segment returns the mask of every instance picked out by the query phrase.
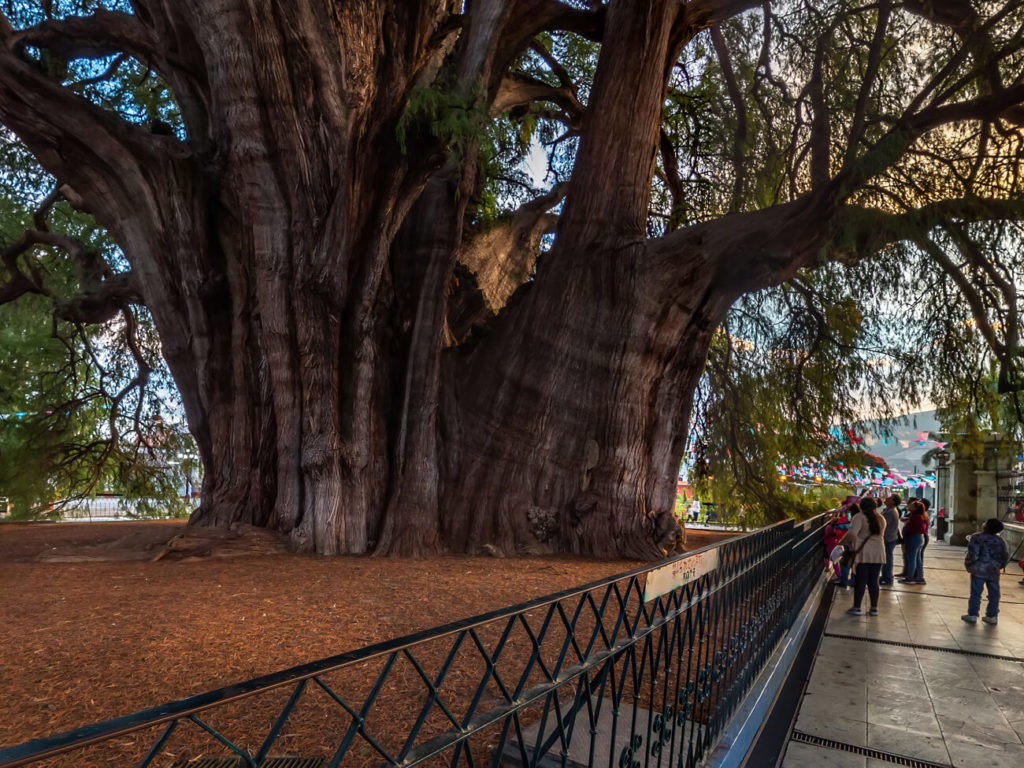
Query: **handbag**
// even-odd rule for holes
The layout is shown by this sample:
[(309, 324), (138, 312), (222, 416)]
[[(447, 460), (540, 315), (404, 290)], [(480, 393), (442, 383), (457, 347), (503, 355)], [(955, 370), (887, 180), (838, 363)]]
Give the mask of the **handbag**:
[(845, 550), (840, 559), (840, 566), (847, 569), (853, 568), (856, 556), (861, 550), (866, 543), (867, 539), (865, 539), (856, 550)]

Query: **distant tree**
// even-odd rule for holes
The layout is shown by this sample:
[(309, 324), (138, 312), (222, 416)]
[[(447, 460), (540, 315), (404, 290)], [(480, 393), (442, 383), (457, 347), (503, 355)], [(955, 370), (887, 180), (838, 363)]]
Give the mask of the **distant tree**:
[[(143, 305), (151, 313), (205, 467), (203, 502), (192, 523), (225, 526), (240, 521), (288, 532), (298, 548), (323, 552), (532, 551), (545, 548), (604, 556), (657, 557), (677, 540), (672, 498), (696, 400), (703, 423), (733, 430), (736, 471), (765, 473), (786, 435), (815, 435), (862, 397), (884, 401), (926, 388), (924, 377), (886, 381), (868, 362), (923, 357), (906, 345), (971, 314), (995, 359), (1003, 392), (1022, 388), (1016, 291), (1020, 282), (1021, 128), (1024, 118), (1021, 2), (670, 0), (378, 0), (47, 2), (2, 1), (0, 21), (0, 117), (56, 179), (64, 199), (106, 226), (127, 262), (83, 272), (76, 312), (81, 323)], [(24, 249), (4, 251), (5, 299), (40, 285), (32, 269), (39, 226)], [(962, 309), (941, 316), (916, 302), (921, 280)], [(543, 184), (529, 171), (539, 142), (549, 165)], [(890, 313), (902, 331), (886, 339), (875, 314)]]

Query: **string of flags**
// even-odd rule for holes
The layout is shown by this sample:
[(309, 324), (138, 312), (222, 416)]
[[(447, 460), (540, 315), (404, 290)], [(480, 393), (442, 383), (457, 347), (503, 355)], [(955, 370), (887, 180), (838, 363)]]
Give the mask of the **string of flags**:
[(800, 464), (779, 464), (778, 468), (780, 482), (788, 481), (821, 484), (828, 483), (883, 487), (934, 488), (936, 480), (935, 472), (915, 473), (902, 472), (885, 467), (861, 466), (848, 466), (840, 461), (826, 463), (816, 461), (812, 458)]
[[(914, 440), (907, 437), (898, 437), (890, 432), (877, 434), (869, 430), (858, 431), (853, 429), (842, 429), (838, 427), (831, 427), (828, 432), (816, 432), (816, 436), (827, 442), (840, 441), (848, 441), (852, 444), (872, 447), (879, 444), (886, 447), (897, 445), (906, 450), (912, 446), (928, 449), (932, 448), (946, 449), (950, 443), (929, 439), (929, 431), (915, 430), (913, 434)], [(688, 439), (688, 452), (695, 453), (698, 440), (696, 436), (691, 434)], [(764, 429), (764, 425), (758, 424), (758, 429)], [(779, 434), (778, 430), (773, 430), (775, 434)], [(751, 427), (750, 432), (756, 433)]]

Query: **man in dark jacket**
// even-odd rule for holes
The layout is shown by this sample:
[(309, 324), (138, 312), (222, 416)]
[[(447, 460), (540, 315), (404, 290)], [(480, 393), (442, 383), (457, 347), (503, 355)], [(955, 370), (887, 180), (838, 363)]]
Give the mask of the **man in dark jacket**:
[(1009, 553), (1007, 545), (998, 534), (1003, 530), (1004, 526), (997, 518), (986, 521), (983, 532), (970, 537), (967, 554), (965, 558), (965, 567), (971, 575), (971, 581), (968, 614), (962, 615), (962, 620), (976, 624), (979, 614), (983, 587), (988, 589), (988, 601), (983, 622), (993, 625), (998, 623), (1000, 591), (999, 586), (999, 573), (1009, 562)]

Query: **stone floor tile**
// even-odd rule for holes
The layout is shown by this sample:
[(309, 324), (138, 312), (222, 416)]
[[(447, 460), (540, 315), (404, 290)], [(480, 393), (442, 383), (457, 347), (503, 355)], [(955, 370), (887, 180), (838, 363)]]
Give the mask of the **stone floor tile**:
[(957, 688), (947, 685), (937, 685), (929, 683), (928, 690), (930, 697), (935, 701), (947, 701), (965, 708), (977, 708), (982, 707), (995, 708), (995, 702), (994, 695), (987, 692)]
[(865, 720), (854, 719), (839, 708), (826, 711), (801, 711), (798, 716), (795, 729), (811, 735), (859, 745), (866, 744), (868, 724)]
[(941, 763), (949, 763), (949, 755), (944, 740), (940, 735), (899, 727), (868, 723), (867, 746), (884, 751)]
[(1024, 720), (1024, 699), (1017, 695), (1013, 694), (1000, 693), (992, 692), (992, 697), (999, 710), (1008, 722), (1016, 722)]
[(809, 690), (805, 697), (808, 712), (825, 713), (829, 716), (835, 716), (839, 713), (849, 714), (853, 719), (861, 721), (866, 720), (868, 691), (862, 689), (858, 690), (852, 689), (835, 688), (828, 690)]
[(781, 768), (866, 768), (866, 758), (860, 755), (799, 743), (790, 742)]
[(957, 768), (1020, 768), (1024, 763), (1024, 748), (1013, 745), (1005, 745), (1001, 748), (996, 749), (960, 741), (952, 741), (947, 744), (952, 764)]
[(875, 690), (900, 693), (905, 692), (915, 696), (928, 696), (928, 687), (923, 676), (914, 680), (886, 675), (873, 675), (864, 678), (870, 690)]
[(1024, 682), (1020, 684), (1005, 680), (997, 680), (985, 683), (987, 689), (990, 693), (1010, 696), (1019, 701), (1024, 701)]
[(1001, 748), (1006, 744), (1022, 744), (1020, 735), (1011, 725), (1007, 726), (975, 723), (964, 720), (962, 717), (938, 716), (938, 721), (944, 738), (947, 742), (958, 741), (977, 744), (994, 748)]
[(876, 686), (871, 686), (867, 693), (869, 706), (873, 704), (893, 708), (902, 708), (912, 711), (933, 713), (934, 709), (926, 690), (882, 689)]
[(1016, 661), (993, 659), (978, 657), (968, 657), (968, 661), (977, 674), (983, 679), (987, 677), (1014, 678), (1024, 679), (1024, 660)]
[(867, 683), (868, 687), (877, 686), (922, 693), (920, 695), (926, 695), (926, 682), (919, 670), (914, 670), (915, 675), (905, 674), (891, 674), (887, 671), (880, 670), (875, 672), (866, 674), (863, 676)]
[(975, 674), (974, 668), (970, 665), (971, 656), (966, 656), (956, 651), (960, 650), (953, 646), (937, 646), (949, 649), (944, 651), (935, 651), (919, 648), (915, 650), (917, 658), (926, 674), (939, 674), (960, 673), (965, 669), (968, 673)]
[(916, 659), (913, 648), (902, 645), (890, 645), (888, 642), (909, 643), (911, 639), (894, 641), (889, 637), (880, 636), (867, 638), (877, 642), (864, 642), (873, 651), (870, 656), (871, 662), (875, 667), (885, 666), (897, 675), (902, 671), (908, 673), (916, 669), (916, 664), (904, 663)]
[(968, 666), (966, 672), (943, 674), (930, 674), (925, 670), (925, 679), (929, 689), (936, 689), (940, 691), (948, 690), (953, 693), (957, 691), (969, 691), (983, 693), (988, 693), (988, 688), (975, 674)]
[[(877, 686), (899, 690), (920, 691), (925, 695), (926, 681), (919, 668), (910, 667), (897, 668), (897, 662), (891, 662), (888, 667), (879, 666), (864, 673), (863, 678), (868, 686)], [(906, 664), (902, 660), (898, 664)]]
[(869, 726), (869, 731), (872, 725), (885, 725), (941, 736), (942, 732), (933, 710), (930, 702), (926, 701), (923, 706), (906, 704), (902, 706), (894, 706), (883, 703), (869, 701), (867, 708), (867, 719)]
[[(1024, 588), (1017, 594), (1005, 585), (999, 626), (967, 625), (959, 617), (965, 612), (969, 578), (962, 567), (964, 549), (935, 542), (926, 553), (927, 586), (884, 588), (879, 601), (881, 616), (853, 618), (844, 614), (853, 599), (850, 591), (836, 591), (826, 632), (862, 639), (823, 638), (798, 724), (801, 731), (942, 764), (956, 763), (959, 768), (1024, 768), (1024, 663)], [(834, 751), (800, 745), (793, 755), (810, 761), (793, 765), (834, 765), (822, 756)], [(961, 650), (1020, 658), (1019, 662), (963, 654)], [(854, 764), (872, 768), (892, 765), (884, 761), (855, 759)], [(947, 651), (889, 645), (880, 641), (908, 643)]]
[(841, 690), (846, 696), (851, 691), (858, 690), (866, 692), (867, 686), (864, 679), (858, 679), (852, 676), (838, 678), (832, 675), (831, 671), (817, 666), (807, 686), (808, 692), (814, 692), (820, 694), (831, 695)]
[(849, 690), (861, 690), (866, 691), (867, 687), (864, 677), (858, 678), (852, 675), (840, 676), (835, 676), (830, 668), (823, 666), (818, 663), (815, 668), (808, 686), (808, 690), (815, 690), (820, 693), (827, 693), (838, 688)]
[(994, 699), (987, 703), (966, 703), (962, 700), (950, 699), (933, 699), (933, 705), (936, 715), (978, 724), (998, 726), (1007, 726), (1009, 722), (1007, 718), (996, 705)]

